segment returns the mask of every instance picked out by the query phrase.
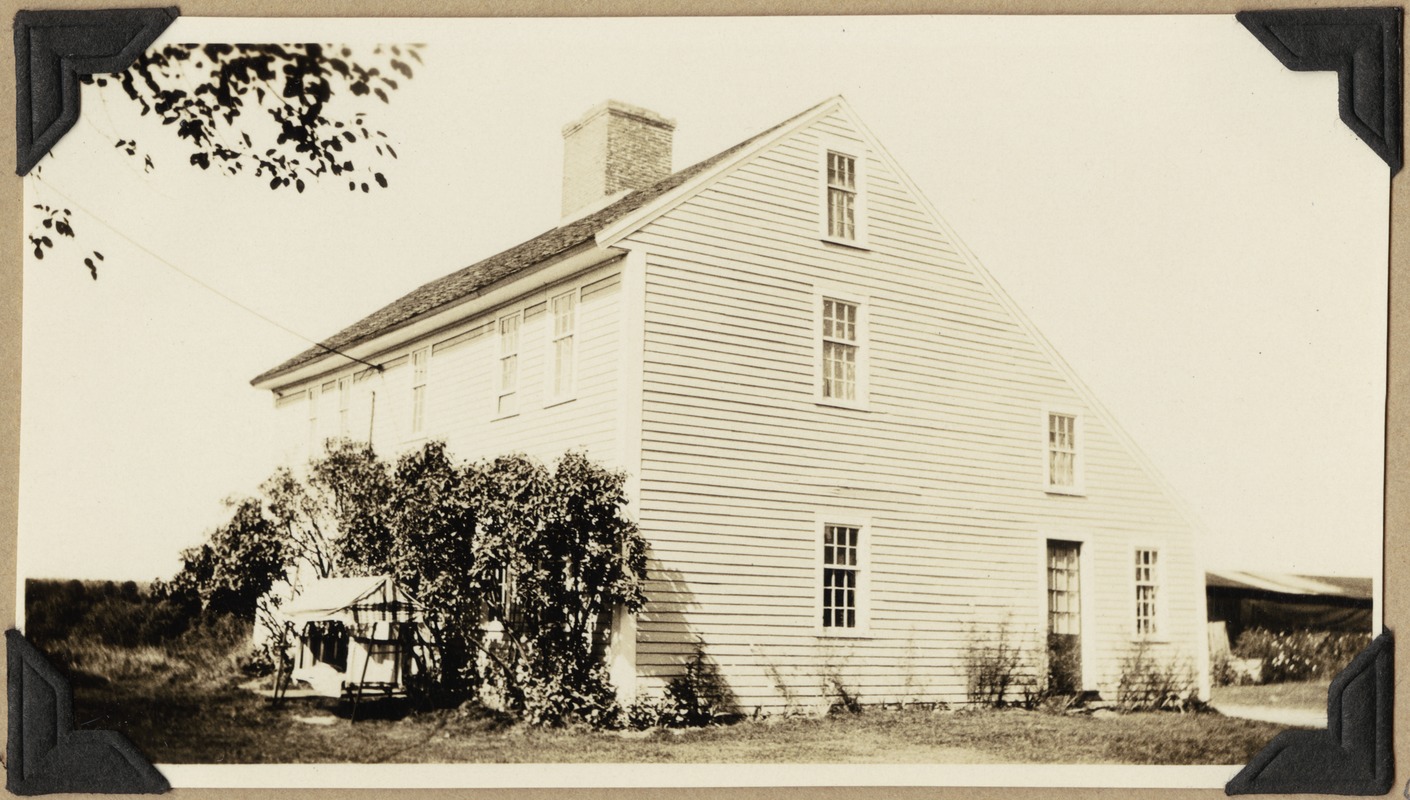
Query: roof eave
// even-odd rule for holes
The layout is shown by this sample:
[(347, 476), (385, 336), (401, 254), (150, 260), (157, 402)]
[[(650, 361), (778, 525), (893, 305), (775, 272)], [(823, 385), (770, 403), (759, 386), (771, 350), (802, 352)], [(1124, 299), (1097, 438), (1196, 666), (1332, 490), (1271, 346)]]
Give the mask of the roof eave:
[(349, 357), (374, 363), (378, 357), (406, 344), (462, 322), (470, 317), (522, 295), (544, 288), (569, 276), (619, 257), (626, 252), (615, 248), (599, 246), (592, 238), (573, 247), (543, 259), (529, 267), (434, 308), (385, 328), (363, 339), (303, 363), (258, 376), (250, 382), (254, 388), (282, 394), (283, 390), (344, 367), (350, 362)]

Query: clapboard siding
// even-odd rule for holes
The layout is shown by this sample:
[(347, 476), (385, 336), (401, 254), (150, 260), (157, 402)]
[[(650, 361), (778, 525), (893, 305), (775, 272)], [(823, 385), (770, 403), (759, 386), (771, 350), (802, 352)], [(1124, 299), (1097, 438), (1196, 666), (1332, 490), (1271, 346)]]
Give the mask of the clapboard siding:
[[(616, 468), (623, 467), (621, 405), (621, 290), (619, 261), (550, 288), (532, 293), (380, 357), (386, 368), (380, 374), (358, 363), (315, 382), (333, 389), (318, 396), (318, 435), (310, 436), (305, 386), (291, 387), (276, 408), (292, 445), (287, 453), (291, 462), (307, 461), (310, 443), (341, 435), (370, 442), (381, 455), (392, 458), (431, 439), (443, 439), (455, 457), (471, 460), (521, 452), (549, 463), (570, 449), (583, 450), (593, 459)], [(572, 290), (581, 291), (575, 339), (575, 390), (570, 401), (554, 403), (549, 395), (552, 316), (546, 310), (547, 298)], [(499, 344), (495, 321), (516, 310), (525, 314), (520, 333), (518, 414), (499, 419), (494, 408)], [(423, 433), (412, 432), (412, 372), (410, 352), (429, 347)], [(340, 426), (336, 381), (355, 375), (349, 426)]]
[[(824, 680), (835, 675), (866, 700), (964, 701), (963, 649), (971, 637), (1005, 624), (1036, 648), (1046, 624), (1044, 564), (1047, 538), (1081, 537), (1091, 656), (1086, 665), (1109, 690), (1133, 639), (1135, 545), (1157, 546), (1163, 563), (1164, 657), (1197, 657), (1202, 634), (1191, 531), (1162, 490), (949, 240), (872, 146), (865, 162), (868, 248), (839, 247), (819, 240), (819, 165), (824, 138), (864, 142), (845, 114), (837, 111), (777, 142), (620, 242), (646, 252), (639, 517), (652, 546), (650, 598), (637, 623), (637, 662), (642, 688), (649, 691), (677, 673), (700, 641), (747, 709), (817, 701)], [(865, 411), (821, 406), (815, 400), (815, 296), (822, 284), (867, 297), (869, 389)], [(818, 593), (818, 524), (830, 517), (868, 521), (868, 630), (855, 637), (821, 636), (814, 620)], [(1063, 497), (1042, 491), (1046, 407), (1078, 411), (1082, 417), (1085, 495)]]

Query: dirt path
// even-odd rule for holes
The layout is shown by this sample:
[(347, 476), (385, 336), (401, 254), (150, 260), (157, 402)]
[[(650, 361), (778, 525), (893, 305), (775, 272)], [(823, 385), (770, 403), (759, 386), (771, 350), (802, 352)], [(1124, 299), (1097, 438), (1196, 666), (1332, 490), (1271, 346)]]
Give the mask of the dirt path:
[(1267, 706), (1228, 704), (1219, 703), (1213, 707), (1225, 716), (1268, 722), (1296, 727), (1319, 728), (1327, 728), (1326, 710), (1313, 710)]

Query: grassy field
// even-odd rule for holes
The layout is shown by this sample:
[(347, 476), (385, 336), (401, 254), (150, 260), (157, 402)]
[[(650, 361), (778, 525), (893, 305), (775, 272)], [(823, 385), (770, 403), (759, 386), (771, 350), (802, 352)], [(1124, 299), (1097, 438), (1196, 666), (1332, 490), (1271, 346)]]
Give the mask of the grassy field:
[(535, 730), (488, 712), (449, 710), (412, 714), (396, 703), (363, 704), (355, 724), (334, 700), (292, 698), (279, 705), (237, 686), (249, 678), (242, 671), (249, 627), (227, 617), (176, 630), (162, 616), (164, 609), (136, 588), (72, 583), (44, 585), (29, 598), (32, 615), (26, 631), (68, 676), (74, 689), (75, 722), (80, 729), (121, 731), (156, 763), (508, 762), (881, 763), (1007, 763), (1243, 764), (1285, 726), (1205, 714), (1062, 715), (1008, 709), (946, 712), (869, 710), (856, 714), (747, 721), (730, 726), (682, 731), (612, 732)]
[(1327, 694), (1330, 681), (1320, 682), (1300, 682), (1259, 685), (1213, 687), (1211, 701), (1216, 705), (1220, 704), (1248, 706), (1261, 706), (1316, 711), (1325, 711), (1327, 706)]
[(356, 724), (347, 719), (347, 709), (328, 699), (290, 699), (279, 705), (235, 686), (235, 676), (219, 679), (180, 667), (165, 669), (146, 679), (131, 671), (110, 681), (86, 673), (75, 688), (75, 719), (81, 728), (122, 730), (157, 763), (477, 762), (918, 763), (1056, 763), (1243, 764), (1283, 727), (1207, 714), (1060, 715), (1012, 710), (939, 712), (870, 710), (854, 715), (748, 721), (731, 726), (683, 731), (613, 732), (533, 730), (486, 712), (440, 711), (408, 715), (397, 703), (363, 704)]

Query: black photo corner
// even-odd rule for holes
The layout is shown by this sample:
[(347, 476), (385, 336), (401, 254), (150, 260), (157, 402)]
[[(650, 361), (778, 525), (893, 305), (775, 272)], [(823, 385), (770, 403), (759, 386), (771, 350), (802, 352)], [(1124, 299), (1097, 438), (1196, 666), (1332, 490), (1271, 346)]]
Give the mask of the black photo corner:
[[(1392, 736), (1394, 663), (1391, 631), (1382, 633), (1330, 684), (1327, 730), (1282, 732), (1226, 785), (1227, 794), (1314, 793), (1377, 795), (1390, 791), (1394, 778)], [(171, 788), (133, 743), (117, 732), (75, 730), (69, 682), (17, 630), (6, 633), (9, 708), (7, 788), (19, 796), (63, 792), (110, 793), (158, 793)], [(1236, 17), (1287, 69), (1337, 71), (1340, 117), (1396, 174), (1402, 165), (1402, 13), (1398, 7), (1240, 12)], [(17, 174), (26, 175), (79, 119), (79, 76), (122, 71), (179, 15), (176, 7), (82, 11), (20, 11), (15, 17)]]

